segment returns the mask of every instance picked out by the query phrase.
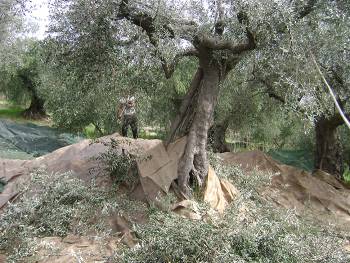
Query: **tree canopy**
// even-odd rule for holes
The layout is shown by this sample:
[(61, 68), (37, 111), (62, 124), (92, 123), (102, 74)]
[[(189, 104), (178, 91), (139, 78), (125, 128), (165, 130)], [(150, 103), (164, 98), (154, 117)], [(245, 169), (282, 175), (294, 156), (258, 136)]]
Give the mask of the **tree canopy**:
[[(242, 87), (254, 86), (271, 97), (283, 102), (285, 108), (304, 112), (311, 119), (324, 115), (329, 116), (333, 110), (332, 104), (310, 58), (313, 53), (334, 87), (341, 104), (346, 108), (348, 82), (346, 74), (349, 21), (346, 1), (295, 1), (165, 1), (108, 1), (54, 0), (52, 4), (52, 19), (50, 27), (50, 37), (47, 41), (50, 61), (57, 82), (52, 82), (61, 86), (57, 98), (62, 98), (62, 104), (70, 108), (69, 112), (76, 112), (71, 119), (71, 124), (93, 122), (104, 129), (113, 118), (113, 96), (118, 97), (126, 93), (147, 93), (155, 87), (169, 91), (169, 83), (164, 79), (171, 79), (184, 57), (193, 57), (197, 63), (192, 72), (193, 77), (185, 94), (181, 95), (182, 103), (178, 106), (177, 115), (173, 121), (169, 133), (168, 142), (179, 136), (187, 135), (187, 146), (179, 168), (179, 184), (184, 194), (189, 194), (188, 182), (192, 176), (200, 186), (207, 173), (208, 163), (206, 155), (207, 133), (213, 121), (214, 110), (219, 97), (221, 87), (225, 87), (225, 81), (232, 72), (241, 80)], [(109, 117), (105, 118), (99, 106), (107, 101)], [(57, 107), (53, 114), (57, 116), (66, 116)], [(96, 93), (105, 94), (104, 99), (99, 102)], [(338, 41), (338, 45), (331, 45), (334, 38)], [(163, 76), (158, 73), (160, 68), (163, 72)], [(145, 101), (142, 105), (151, 105)]]

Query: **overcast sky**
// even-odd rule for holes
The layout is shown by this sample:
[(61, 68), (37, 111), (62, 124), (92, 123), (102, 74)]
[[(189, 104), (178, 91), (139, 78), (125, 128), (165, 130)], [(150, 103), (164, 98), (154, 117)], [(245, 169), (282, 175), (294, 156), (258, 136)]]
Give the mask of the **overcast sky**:
[(31, 12), (27, 14), (27, 20), (29, 23), (33, 22), (38, 25), (38, 29), (36, 33), (29, 34), (39, 39), (43, 39), (45, 36), (45, 32), (47, 28), (49, 21), (49, 14), (48, 1), (50, 0), (32, 0), (31, 6), (32, 4), (33, 8), (31, 8)]

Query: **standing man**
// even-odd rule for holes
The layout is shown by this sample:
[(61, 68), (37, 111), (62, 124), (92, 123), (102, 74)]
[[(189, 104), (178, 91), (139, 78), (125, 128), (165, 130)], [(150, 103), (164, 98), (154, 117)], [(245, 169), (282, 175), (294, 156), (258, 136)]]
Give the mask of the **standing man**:
[(128, 127), (130, 125), (133, 134), (133, 138), (136, 139), (138, 138), (138, 132), (137, 121), (135, 105), (135, 98), (133, 95), (132, 97), (128, 96), (127, 98), (123, 98), (120, 100), (120, 104), (118, 108), (118, 112), (117, 117), (122, 120), (122, 136), (127, 137)]

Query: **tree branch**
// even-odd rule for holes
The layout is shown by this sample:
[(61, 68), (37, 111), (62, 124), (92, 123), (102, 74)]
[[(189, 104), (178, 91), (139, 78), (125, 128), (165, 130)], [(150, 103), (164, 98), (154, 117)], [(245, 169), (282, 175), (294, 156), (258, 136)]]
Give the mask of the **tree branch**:
[(304, 5), (306, 6), (303, 6), (302, 10), (298, 12), (298, 17), (296, 18), (301, 19), (305, 17), (311, 13), (313, 11), (314, 7), (318, 1), (319, 0), (308, 0), (306, 4)]
[[(182, 58), (186, 56), (198, 56), (198, 52), (193, 49), (186, 50), (176, 55), (171, 63), (169, 64), (164, 56), (160, 52), (158, 48), (159, 46), (159, 38), (156, 33), (157, 33), (155, 22), (153, 17), (146, 13), (133, 13), (129, 8), (128, 4), (128, 0), (122, 0), (119, 7), (119, 12), (117, 16), (120, 19), (124, 18), (128, 20), (135, 25), (141, 27), (143, 31), (147, 34), (151, 44), (156, 48), (155, 55), (158, 56), (161, 62), (166, 78), (170, 78), (175, 70), (176, 66), (180, 60)], [(175, 38), (175, 34), (172, 28), (167, 24), (161, 24), (159, 27), (169, 33), (168, 37)]]
[(175, 55), (175, 56), (172, 62), (169, 64), (164, 57), (160, 57), (162, 65), (165, 75), (165, 77), (169, 79), (171, 77), (175, 70), (177, 65), (182, 58), (190, 56), (197, 56), (197, 58), (199, 54), (197, 50), (195, 49), (189, 49)]
[(336, 96), (324, 76), (318, 65), (314, 56), (312, 52), (310, 51), (311, 58), (313, 63), (314, 64), (316, 69), (322, 80), (328, 89), (331, 96), (336, 106), (336, 107), (344, 122), (350, 130), (350, 122), (348, 117), (343, 111), (337, 100)]
[[(146, 33), (150, 40), (152, 44), (152, 45), (156, 46), (158, 44), (158, 40), (156, 36), (155, 35), (157, 31), (156, 28), (155, 24), (154, 19), (151, 15), (144, 12), (132, 12), (129, 7), (129, 1), (127, 0), (122, 0), (119, 6), (119, 11), (117, 15), (117, 19), (123, 19), (123, 18), (130, 21), (131, 22), (135, 25), (141, 27), (144, 32)], [(176, 37), (174, 32), (168, 24), (162, 24), (159, 26), (167, 32), (168, 32), (170, 37), (172, 38)]]
[[(344, 124), (345, 122), (345, 121), (339, 112), (336, 112), (332, 117), (328, 119), (328, 124), (333, 127), (337, 127)], [(348, 113), (344, 113), (344, 115), (349, 121), (350, 117), (350, 114)]]
[(230, 40), (218, 39), (216, 38), (203, 35), (199, 37), (198, 38), (198, 42), (203, 46), (210, 49), (215, 50), (228, 50), (232, 52), (234, 54), (240, 54), (246, 51), (252, 50), (256, 48), (255, 38), (254, 37), (252, 33), (247, 29), (247, 42), (245, 43), (239, 44), (235, 44), (231, 41)]
[(273, 89), (272, 85), (265, 80), (261, 79), (258, 80), (266, 86), (265, 92), (269, 97), (274, 99), (284, 104), (286, 103), (285, 99), (281, 96), (275, 93), (274, 89)]
[[(245, 12), (240, 12), (237, 14), (237, 18), (240, 24), (247, 24), (246, 29), (246, 34), (247, 40), (245, 43), (237, 44), (233, 43), (232, 41), (213, 37), (210, 37), (206, 35), (197, 36), (196, 41), (200, 43), (200, 45), (213, 50), (228, 50), (232, 52), (232, 54), (240, 54), (246, 51), (252, 50), (256, 48), (256, 43), (254, 34), (250, 30), (248, 26), (249, 22), (248, 18)], [(218, 7), (219, 9), (219, 15), (223, 17), (223, 11), (221, 5), (220, 7), (221, 1)], [(222, 27), (224, 27), (223, 21), (219, 20)]]
[[(340, 86), (341, 88), (345, 90), (349, 90), (346, 86), (346, 85), (343, 79), (338, 73), (336, 69), (332, 68), (329, 70), (332, 72), (333, 78)], [(350, 96), (345, 97), (344, 99), (340, 99), (338, 95), (337, 98), (337, 100), (342, 109), (348, 101), (350, 97)]]
[(222, 0), (217, 0), (218, 18), (217, 22), (215, 24), (215, 32), (216, 34), (221, 36), (223, 33), (225, 28), (224, 15), (224, 9), (222, 5)]
[(254, 71), (253, 71), (252, 75), (253, 75), (255, 79), (265, 86), (267, 88), (264, 91), (269, 97), (274, 99), (284, 104), (286, 103), (285, 99), (279, 95), (275, 93), (275, 92), (271, 83), (260, 77), (256, 75)]

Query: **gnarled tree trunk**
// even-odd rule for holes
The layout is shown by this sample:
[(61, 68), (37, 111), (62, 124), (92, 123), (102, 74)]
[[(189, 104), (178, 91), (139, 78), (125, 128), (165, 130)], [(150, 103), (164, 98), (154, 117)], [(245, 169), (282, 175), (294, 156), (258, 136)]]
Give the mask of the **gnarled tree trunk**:
[(216, 105), (220, 84), (226, 75), (220, 62), (214, 59), (210, 50), (204, 50), (199, 59), (200, 65), (194, 77), (189, 90), (183, 102), (178, 116), (174, 121), (172, 126), (173, 130), (169, 139), (170, 142), (175, 133), (182, 135), (187, 134), (187, 142), (184, 153), (179, 163), (178, 172), (178, 185), (185, 195), (190, 195), (190, 183), (191, 176), (201, 187), (208, 172), (208, 162), (206, 149), (207, 145), (208, 131), (211, 125), (214, 109)]
[(39, 119), (45, 117), (46, 115), (44, 108), (44, 100), (41, 99), (38, 95), (35, 87), (35, 83), (33, 82), (29, 73), (25, 72), (21, 72), (20, 74), (19, 72), (19, 77), (21, 78), (26, 89), (27, 89), (31, 96), (31, 103), (28, 109), (27, 109), (23, 112), (23, 116), (26, 118), (31, 119)]
[(225, 118), (222, 122), (216, 123), (213, 124), (210, 128), (208, 132), (208, 144), (211, 150), (214, 152), (218, 153), (229, 152), (230, 150), (228, 146), (225, 141), (225, 137), (229, 124), (229, 118)]
[(337, 127), (342, 123), (336, 115), (332, 117), (327, 119), (324, 115), (316, 119), (315, 126), (315, 135), (316, 139), (315, 152), (315, 169), (320, 169), (334, 175), (340, 179), (344, 169), (343, 150), (338, 131)]
[(23, 116), (26, 118), (31, 119), (39, 119), (45, 117), (46, 115), (44, 108), (44, 101), (37, 96), (35, 92), (33, 92), (32, 95), (31, 103), (28, 109), (27, 109), (23, 112)]
[[(218, 21), (214, 24), (215, 32), (211, 33), (205, 33), (198, 29), (197, 22), (182, 20), (184, 21), (174, 20), (174, 24), (164, 23), (158, 24), (154, 19), (153, 15), (141, 11), (135, 12), (135, 8), (130, 8), (128, 0), (121, 0), (117, 16), (118, 19), (124, 19), (141, 28), (146, 34), (151, 44), (158, 50), (154, 54), (159, 58), (166, 77), (167, 79), (171, 77), (180, 59), (186, 56), (196, 56), (199, 60), (199, 67), (194, 77), (189, 90), (182, 102), (178, 115), (172, 124), (167, 144), (173, 140), (176, 135), (187, 135), (187, 143), (182, 157), (179, 163), (178, 172), (178, 180), (180, 188), (184, 194), (190, 194), (189, 180), (191, 176), (197, 179), (198, 182), (201, 186), (208, 171), (208, 163), (206, 151), (208, 130), (210, 126), (219, 91), (220, 84), (227, 74), (239, 61), (243, 54), (256, 48), (255, 38), (253, 32), (246, 26), (246, 40), (240, 43), (236, 43), (232, 39), (223, 37), (225, 29), (224, 12), (223, 6), (219, 0), (218, 5)], [(175, 38), (178, 32), (179, 37), (191, 42), (193, 47), (175, 55), (170, 63), (161, 51), (160, 44), (160, 37)], [(244, 25), (248, 25), (249, 21), (247, 15), (243, 12), (238, 12), (237, 17), (240, 24)], [(173, 26), (180, 23), (179, 31), (173, 30)]]

